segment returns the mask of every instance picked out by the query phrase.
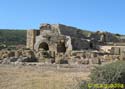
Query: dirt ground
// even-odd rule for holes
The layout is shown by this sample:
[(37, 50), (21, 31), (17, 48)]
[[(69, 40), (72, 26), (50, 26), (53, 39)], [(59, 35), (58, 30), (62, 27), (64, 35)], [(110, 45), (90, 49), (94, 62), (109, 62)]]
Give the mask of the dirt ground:
[(81, 80), (85, 80), (89, 79), (88, 76), (91, 73), (87, 70), (84, 69), (88, 67), (86, 67), (80, 66), (80, 70), (79, 68), (70, 68), (72, 67), (66, 68), (58, 68), (57, 66), (53, 67), (49, 66), (28, 66), (6, 65), (1, 65), (0, 63), (0, 89), (76, 89), (76, 88), (78, 84)]

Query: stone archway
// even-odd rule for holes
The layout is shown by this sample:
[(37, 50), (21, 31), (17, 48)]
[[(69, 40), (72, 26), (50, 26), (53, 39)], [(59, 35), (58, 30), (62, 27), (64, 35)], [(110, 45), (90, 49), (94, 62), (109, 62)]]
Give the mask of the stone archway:
[(48, 50), (49, 50), (49, 47), (47, 43), (46, 42), (42, 42), (41, 44), (40, 42), (38, 49), (43, 48), (41, 49)]

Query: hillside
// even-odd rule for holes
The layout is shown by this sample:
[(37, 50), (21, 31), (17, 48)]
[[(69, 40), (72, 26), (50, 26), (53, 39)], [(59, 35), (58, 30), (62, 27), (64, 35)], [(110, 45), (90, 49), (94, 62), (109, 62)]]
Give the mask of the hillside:
[[(12, 29), (0, 29), (0, 45), (4, 45), (3, 44), (11, 46), (9, 45), (17, 45), (21, 44), (25, 45), (26, 43), (26, 30)], [(81, 33), (79, 34), (86, 37), (92, 33), (95, 33), (87, 30), (82, 30), (78, 29), (77, 33)]]
[[(0, 29), (0, 44), (12, 45), (25, 44), (26, 44), (26, 30), (17, 30), (19, 29), (15, 30), (11, 29), (13, 30), (9, 29)], [(81, 34), (86, 36), (87, 35), (92, 32), (85, 30), (80, 30)]]
[(0, 42), (1, 46), (2, 44), (11, 45), (25, 44), (26, 42), (26, 30), (12, 30), (4, 29), (0, 29)]

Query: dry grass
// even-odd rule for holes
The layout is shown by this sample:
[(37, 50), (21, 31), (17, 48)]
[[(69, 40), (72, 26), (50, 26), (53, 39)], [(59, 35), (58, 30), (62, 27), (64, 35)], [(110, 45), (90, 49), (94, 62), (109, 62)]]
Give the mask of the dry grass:
[(80, 81), (84, 79), (84, 80), (88, 79), (89, 72), (70, 71), (70, 72), (68, 71), (64, 71), (64, 70), (62, 71), (58, 70), (54, 69), (56, 70), (49, 69), (47, 70), (41, 67), (31, 66), (20, 66), (4, 65), (0, 65), (0, 89), (76, 89), (75, 87), (78, 83)]

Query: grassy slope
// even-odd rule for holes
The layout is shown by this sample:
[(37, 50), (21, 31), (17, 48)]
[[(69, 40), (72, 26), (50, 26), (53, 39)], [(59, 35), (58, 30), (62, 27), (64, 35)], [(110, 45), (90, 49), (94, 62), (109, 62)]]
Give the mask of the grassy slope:
[(25, 44), (26, 40), (26, 30), (12, 30), (4, 29), (0, 29), (0, 44), (14, 45), (19, 44)]
[[(19, 44), (26, 44), (26, 30), (13, 30), (9, 29), (11, 30), (5, 29), (0, 29), (0, 44), (14, 45)], [(80, 32), (84, 35), (89, 35), (87, 34), (92, 32), (85, 30), (84, 30), (80, 30), (83, 32)]]
[[(16, 29), (18, 30), (14, 29), (16, 30), (10, 29), (0, 29), (0, 46), (2, 44), (11, 45), (24, 44), (25, 46), (26, 42), (26, 30), (20, 30)], [(87, 36), (92, 33), (93, 33), (93, 32), (86, 30), (80, 30), (80, 33), (85, 36)]]

